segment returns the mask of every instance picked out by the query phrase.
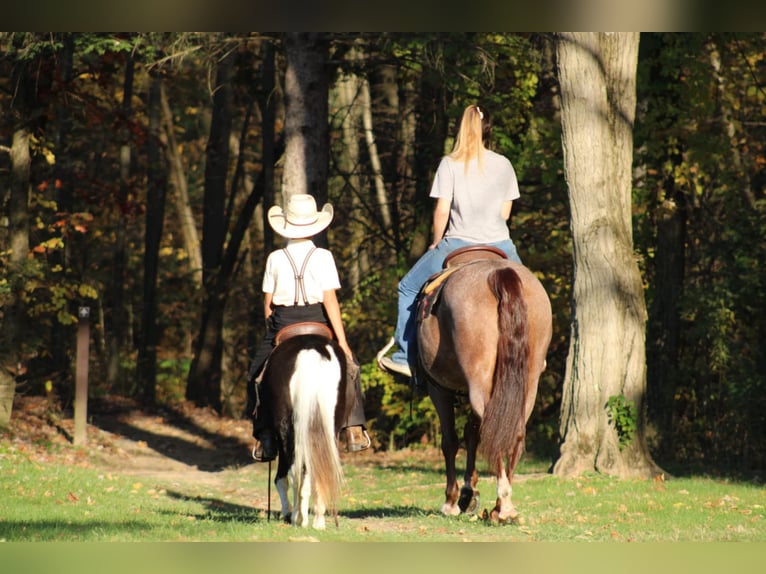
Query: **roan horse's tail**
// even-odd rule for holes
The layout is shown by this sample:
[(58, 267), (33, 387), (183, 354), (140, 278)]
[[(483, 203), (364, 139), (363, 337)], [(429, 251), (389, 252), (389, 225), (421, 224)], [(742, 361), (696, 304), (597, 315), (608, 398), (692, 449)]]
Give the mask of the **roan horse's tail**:
[(528, 371), (528, 337), (527, 308), (519, 275), (508, 266), (496, 270), (489, 275), (487, 284), (498, 300), (498, 328), (499, 336), (492, 392), (481, 421), (481, 448), (493, 470), (501, 468), (506, 457), (509, 457), (509, 468), (513, 469), (523, 452), (526, 426), (525, 408)]
[(307, 475), (311, 477), (312, 487), (323, 499), (329, 508), (333, 508), (340, 492), (343, 480), (343, 473), (334, 433), (334, 418), (339, 386), (341, 382), (341, 365), (332, 347), (328, 344), (323, 349), (327, 354), (319, 352), (315, 349), (307, 349), (300, 352), (296, 360), (295, 369), (290, 382), (290, 393), (293, 406), (293, 421), (295, 441), (294, 456), (295, 480), (302, 485), (303, 480), (299, 469), (305, 469)]

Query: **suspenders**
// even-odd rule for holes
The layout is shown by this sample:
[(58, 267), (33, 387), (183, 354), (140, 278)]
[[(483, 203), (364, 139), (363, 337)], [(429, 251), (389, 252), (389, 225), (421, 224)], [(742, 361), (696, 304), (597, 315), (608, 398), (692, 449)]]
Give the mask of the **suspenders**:
[(308, 261), (317, 247), (313, 247), (306, 256), (303, 262), (300, 272), (299, 272), (293, 259), (285, 247), (282, 249), (284, 252), (291, 266), (292, 266), (295, 278), (295, 293), (294, 306), (298, 306), (300, 302), (300, 297), (307, 306), (308, 301), (305, 289), (304, 280), (304, 276)]

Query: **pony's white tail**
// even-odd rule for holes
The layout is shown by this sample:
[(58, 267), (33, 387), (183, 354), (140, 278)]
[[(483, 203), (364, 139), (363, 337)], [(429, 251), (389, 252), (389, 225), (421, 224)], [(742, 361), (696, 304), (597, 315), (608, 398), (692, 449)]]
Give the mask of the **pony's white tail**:
[(332, 348), (327, 345), (331, 358), (328, 360), (315, 351), (308, 349), (300, 351), (296, 359), (295, 368), (290, 384), (290, 395), (293, 408), (293, 424), (295, 441), (293, 475), (298, 490), (302, 490), (305, 475), (311, 482), (311, 489), (316, 496), (332, 508), (339, 496), (343, 480), (342, 466), (335, 440), (334, 423), (334, 416), (341, 376), (341, 366)]

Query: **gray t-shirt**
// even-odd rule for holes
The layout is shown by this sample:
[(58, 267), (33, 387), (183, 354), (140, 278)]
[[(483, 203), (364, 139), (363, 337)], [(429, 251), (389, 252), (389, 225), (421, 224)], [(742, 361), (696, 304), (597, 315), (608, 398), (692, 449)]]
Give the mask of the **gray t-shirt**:
[(514, 200), (520, 197), (517, 178), (511, 163), (506, 157), (485, 149), (481, 171), (476, 157), (469, 162), (467, 173), (464, 161), (456, 161), (446, 156), (442, 158), (436, 173), (429, 197), (451, 199), (451, 209), (445, 237), (453, 237), (473, 243), (491, 243), (509, 239), (509, 229), (501, 213), (502, 204), (506, 201)]

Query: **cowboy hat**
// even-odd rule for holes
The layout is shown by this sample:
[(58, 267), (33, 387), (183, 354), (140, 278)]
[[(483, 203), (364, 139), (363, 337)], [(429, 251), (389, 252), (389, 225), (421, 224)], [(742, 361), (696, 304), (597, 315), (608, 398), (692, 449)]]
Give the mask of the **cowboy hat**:
[(307, 238), (317, 234), (326, 228), (330, 223), (333, 217), (333, 206), (326, 202), (321, 211), (317, 211), (316, 203), (314, 197), (308, 194), (295, 194), (290, 196), (284, 209), (280, 206), (276, 205), (270, 208), (267, 215), (268, 221), (273, 230), (280, 235), (289, 239)]

